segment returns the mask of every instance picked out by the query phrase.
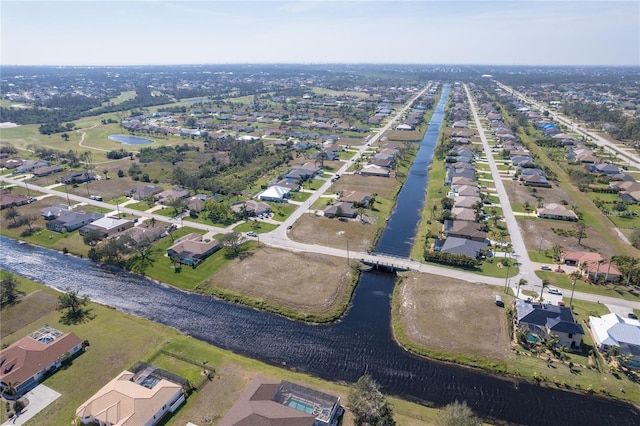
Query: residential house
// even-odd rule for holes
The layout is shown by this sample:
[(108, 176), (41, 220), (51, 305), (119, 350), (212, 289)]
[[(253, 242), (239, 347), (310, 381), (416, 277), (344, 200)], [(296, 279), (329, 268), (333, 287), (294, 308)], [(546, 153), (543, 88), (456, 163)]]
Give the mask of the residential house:
[(368, 176), (389, 177), (390, 175), (390, 170), (385, 167), (381, 167), (373, 164), (369, 164), (364, 167), (360, 170), (360, 174), (364, 176)]
[(82, 423), (103, 426), (152, 426), (158, 424), (167, 413), (173, 413), (185, 400), (183, 383), (174, 383), (180, 378), (172, 374), (164, 372), (152, 366), (145, 365), (139, 372), (123, 371), (94, 394), (76, 410), (76, 414)]
[(574, 221), (578, 221), (578, 216), (572, 211), (560, 204), (554, 203), (546, 204), (544, 208), (539, 208), (536, 210), (538, 217), (542, 218), (559, 220)]
[(477, 182), (473, 179), (468, 178), (464, 177), (453, 177), (451, 184), (452, 186), (465, 185), (473, 186), (477, 186)]
[(286, 381), (273, 382), (261, 377), (256, 377), (248, 386), (232, 407), (220, 421), (217, 426), (241, 426), (258, 425), (281, 426), (337, 426), (340, 418), (344, 411), (340, 405), (340, 398), (309, 388)]
[(63, 171), (63, 167), (56, 165), (52, 165), (54, 166), (46, 166), (37, 168), (33, 170), (32, 174), (36, 177), (40, 177), (47, 176), (51, 174)]
[(448, 237), (455, 237), (467, 239), (482, 242), (486, 242), (487, 238), (487, 234), (483, 225), (475, 222), (456, 220), (445, 220), (443, 227), (443, 234)]
[(619, 193), (620, 198), (624, 201), (628, 203), (640, 203), (640, 189), (632, 191), (623, 191)]
[(464, 177), (476, 181), (476, 174), (474, 169), (464, 168), (459, 168), (449, 167), (447, 171), (444, 183), (446, 185), (451, 185), (454, 178), (457, 177)]
[(480, 197), (474, 196), (457, 196), (453, 198), (454, 203), (454, 207), (463, 208), (473, 208), (473, 206), (477, 204), (482, 202)]
[(457, 220), (468, 221), (472, 221), (472, 222), (476, 220), (476, 216), (474, 210), (469, 208), (459, 207), (454, 207), (451, 211), (452, 214), (456, 221)]
[(479, 197), (480, 193), (479, 189), (477, 185), (455, 185), (451, 184), (451, 189), (448, 195), (450, 198), (455, 197)]
[(575, 252), (565, 251), (561, 253), (561, 261), (568, 265), (574, 266), (578, 266), (583, 275), (593, 280), (603, 279), (607, 282), (613, 281), (619, 279), (622, 274), (616, 266), (598, 253), (592, 252)]
[(253, 200), (247, 200), (249, 201), (233, 204), (231, 207), (234, 212), (239, 213), (244, 212), (248, 216), (258, 216), (263, 215), (271, 211), (270, 206), (266, 203)]
[(64, 232), (71, 232), (82, 227), (103, 217), (105, 215), (95, 212), (88, 213), (71, 211), (63, 215), (46, 223), (46, 228), (52, 231), (61, 233)]
[(33, 387), (47, 374), (59, 369), (65, 356), (74, 356), (82, 350), (82, 340), (73, 333), (65, 333), (49, 327), (43, 327), (0, 351), (0, 387), (4, 390), (10, 383), (14, 384), (18, 395), (21, 395)]
[(600, 163), (596, 164), (589, 164), (585, 165), (585, 169), (590, 172), (593, 173), (607, 175), (614, 175), (620, 172), (619, 168), (615, 165), (610, 163)]
[(29, 203), (29, 198), (19, 195), (4, 191), (0, 191), (0, 210), (7, 208), (21, 206)]
[(594, 341), (599, 350), (605, 352), (616, 347), (620, 354), (632, 357), (632, 364), (639, 368), (640, 366), (640, 321), (636, 319), (624, 318), (614, 313), (610, 313), (599, 317), (590, 316), (589, 321), (590, 327)]
[(126, 219), (122, 219), (118, 217), (103, 217), (81, 228), (79, 232), (82, 236), (92, 231), (98, 231), (105, 237), (110, 237), (116, 234), (121, 233), (126, 230), (132, 228), (135, 224), (132, 220)]
[(476, 259), (480, 257), (482, 251), (485, 250), (488, 245), (487, 241), (479, 241), (460, 237), (450, 236), (439, 246), (439, 251), (445, 253), (466, 255), (474, 259)]
[(205, 201), (198, 197), (191, 197), (187, 202), (187, 207), (190, 211), (194, 211), (198, 213), (202, 212), (205, 208)]
[(583, 327), (575, 321), (571, 308), (549, 304), (532, 303), (521, 299), (516, 299), (516, 316), (518, 327), (526, 327), (530, 332), (542, 339), (546, 339), (549, 335), (554, 334), (559, 338), (559, 346), (574, 350), (580, 350), (584, 331)]
[(130, 192), (131, 196), (136, 200), (141, 201), (160, 193), (165, 189), (155, 185), (149, 184), (145, 184), (147, 185), (142, 185), (135, 188)]
[(159, 204), (165, 205), (169, 205), (175, 200), (180, 199), (184, 199), (189, 197), (189, 190), (182, 188), (172, 188), (174, 189), (165, 190), (155, 195), (155, 198)]
[(166, 230), (164, 226), (157, 226), (153, 227), (141, 225), (142, 226), (135, 226), (126, 230), (122, 231), (121, 235), (130, 237), (134, 241), (138, 243), (143, 242), (149, 243), (153, 242), (166, 235)]
[(269, 187), (262, 192), (257, 195), (257, 198), (262, 201), (279, 202), (287, 202), (291, 195), (290, 196), (291, 189), (287, 187), (277, 186), (278, 185)]
[(456, 121), (452, 124), (452, 128), (456, 128), (457, 129), (461, 128), (462, 129), (466, 129), (468, 128), (468, 124), (466, 120), (459, 120), (461, 121)]
[(350, 202), (355, 204), (359, 204), (365, 207), (368, 206), (371, 200), (371, 195), (367, 193), (362, 192), (353, 190), (344, 191), (340, 197), (340, 200), (344, 202)]
[(180, 263), (193, 266), (196, 266), (221, 248), (219, 241), (214, 239), (208, 240), (203, 239), (202, 235), (195, 233), (190, 233), (176, 241), (172, 246), (167, 249), (168, 256), (173, 259), (178, 259)]
[(522, 184), (526, 186), (545, 187), (551, 187), (551, 185), (548, 181), (546, 177), (540, 175), (534, 174), (519, 178), (524, 183)]
[(60, 179), (61, 183), (71, 185), (83, 183), (96, 179), (96, 174), (83, 170), (81, 171), (74, 171), (64, 175)]
[(337, 202), (327, 207), (324, 211), (324, 216), (330, 218), (340, 217), (351, 218), (355, 218), (357, 215), (357, 210), (352, 202)]
[(59, 205), (49, 206), (44, 208), (40, 210), (41, 216), (46, 220), (52, 220), (58, 217), (66, 214), (70, 212), (71, 208), (67, 205), (63, 204), (57, 204)]

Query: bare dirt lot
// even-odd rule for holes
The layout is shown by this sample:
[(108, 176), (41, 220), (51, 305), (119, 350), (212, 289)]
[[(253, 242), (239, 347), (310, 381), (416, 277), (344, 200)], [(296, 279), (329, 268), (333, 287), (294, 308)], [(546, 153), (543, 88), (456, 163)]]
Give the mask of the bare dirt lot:
[(406, 337), (413, 344), (431, 351), (501, 360), (507, 359), (510, 355), (507, 321), (504, 309), (496, 306), (494, 302), (498, 290), (491, 286), (469, 283), (440, 276), (407, 272), (395, 293), (399, 298), (395, 303), (399, 303), (399, 321)]
[(305, 314), (326, 315), (346, 306), (344, 300), (350, 298), (353, 277), (351, 268), (344, 259), (312, 253), (298, 253), (262, 246), (243, 259), (234, 259), (207, 281), (204, 287), (216, 287), (233, 291), (254, 298), (263, 299), (267, 302)]
[(366, 176), (350, 174), (345, 174), (335, 183), (330, 188), (328, 192), (333, 193), (351, 190), (373, 194), (375, 193), (384, 198), (392, 198), (399, 182), (392, 178), (370, 176)]
[(372, 224), (362, 223), (358, 220), (351, 220), (344, 222), (337, 219), (331, 219), (321, 216), (303, 215), (295, 224), (294, 228), (289, 232), (289, 236), (292, 240), (309, 244), (315, 244), (342, 249), (346, 250), (348, 240), (349, 250), (354, 251), (365, 251), (371, 248), (376, 227)]
[(574, 201), (570, 197), (563, 189), (555, 185), (551, 188), (535, 188), (524, 186), (520, 182), (512, 181), (503, 181), (511, 202), (523, 204), (528, 201), (533, 211), (537, 206), (538, 202), (536, 196), (541, 197), (541, 199), (544, 204), (553, 203), (560, 203), (563, 199), (568, 203), (567, 208), (570, 208)]

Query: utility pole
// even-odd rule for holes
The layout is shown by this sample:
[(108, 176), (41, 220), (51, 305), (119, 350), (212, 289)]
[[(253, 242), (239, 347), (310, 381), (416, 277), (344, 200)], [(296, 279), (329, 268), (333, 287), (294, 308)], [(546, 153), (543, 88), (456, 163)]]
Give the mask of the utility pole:
[(507, 293), (508, 283), (509, 271), (510, 267), (510, 263), (508, 263), (507, 266), (507, 270), (506, 274), (505, 279), (504, 293)]
[(572, 307), (572, 302), (574, 294), (575, 288), (576, 279), (574, 278), (572, 281), (572, 289), (570, 301), (569, 305), (571, 309)]
[(349, 247), (349, 241), (347, 238), (346, 242), (347, 252), (347, 264), (350, 265)]

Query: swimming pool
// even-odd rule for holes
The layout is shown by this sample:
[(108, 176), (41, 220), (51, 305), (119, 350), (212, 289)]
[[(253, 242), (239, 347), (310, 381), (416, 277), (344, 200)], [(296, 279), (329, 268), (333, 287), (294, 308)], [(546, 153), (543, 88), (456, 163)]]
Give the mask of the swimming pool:
[(313, 412), (313, 405), (303, 401), (298, 400), (292, 397), (288, 400), (288, 401), (286, 405), (289, 406), (289, 407), (308, 414), (312, 414)]

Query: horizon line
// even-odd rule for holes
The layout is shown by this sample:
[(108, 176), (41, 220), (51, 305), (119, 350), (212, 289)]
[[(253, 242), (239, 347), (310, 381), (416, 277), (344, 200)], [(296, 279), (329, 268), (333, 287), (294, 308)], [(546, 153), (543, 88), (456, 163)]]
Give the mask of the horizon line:
[(532, 63), (524, 64), (507, 64), (485, 63), (440, 63), (436, 62), (432, 63), (408, 62), (333, 62), (329, 61), (325, 62), (320, 61), (318, 62), (230, 62), (208, 63), (153, 63), (131, 64), (0, 64), (0, 67), (78, 67), (82, 68), (111, 67), (138, 67), (161, 66), (171, 67), (172, 66), (218, 66), (241, 65), (304, 65), (308, 66), (315, 65), (375, 65), (430, 66), (487, 66), (510, 67), (530, 67), (534, 66), (543, 67), (640, 67), (640, 64), (536, 64)]

